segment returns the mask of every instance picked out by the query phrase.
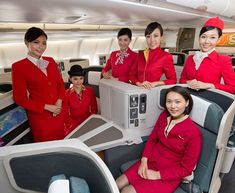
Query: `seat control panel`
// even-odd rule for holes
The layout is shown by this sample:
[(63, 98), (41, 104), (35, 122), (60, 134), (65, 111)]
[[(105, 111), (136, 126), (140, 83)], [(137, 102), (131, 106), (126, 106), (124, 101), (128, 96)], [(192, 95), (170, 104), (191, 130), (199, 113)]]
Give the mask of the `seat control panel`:
[(139, 109), (139, 113), (142, 114), (146, 113), (146, 109), (147, 95), (145, 94), (141, 94), (140, 97)]
[(139, 94), (134, 94), (129, 96), (129, 121), (130, 127), (135, 128), (140, 126), (140, 120), (142, 123), (144, 119), (145, 121), (147, 101), (147, 96), (146, 94), (142, 94), (138, 95)]

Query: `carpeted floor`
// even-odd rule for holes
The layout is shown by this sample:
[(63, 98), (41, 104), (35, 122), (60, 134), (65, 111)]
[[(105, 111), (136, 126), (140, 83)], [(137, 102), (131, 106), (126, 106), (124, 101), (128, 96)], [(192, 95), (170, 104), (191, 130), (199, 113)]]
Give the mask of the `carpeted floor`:
[(228, 173), (230, 174), (225, 175), (222, 180), (222, 183), (219, 193), (235, 193), (235, 162), (234, 162), (230, 172)]

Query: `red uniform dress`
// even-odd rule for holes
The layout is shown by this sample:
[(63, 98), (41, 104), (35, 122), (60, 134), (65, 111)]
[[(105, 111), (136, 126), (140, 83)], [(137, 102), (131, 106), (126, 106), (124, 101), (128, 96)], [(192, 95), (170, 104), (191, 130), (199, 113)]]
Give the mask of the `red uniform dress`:
[[(192, 55), (189, 56), (184, 66), (180, 79), (180, 83), (186, 83), (186, 81), (195, 79), (203, 82), (210, 83), (214, 84), (215, 88), (218, 89), (235, 94), (235, 73), (232, 66), (232, 62), (230, 57), (228, 56), (219, 55), (216, 51), (214, 51), (207, 56), (209, 57), (204, 58), (204, 59), (197, 70), (196, 70)], [(225, 84), (221, 84), (221, 78), (223, 78)]]
[(140, 51), (137, 58), (137, 62), (133, 65), (129, 74), (129, 80), (132, 84), (136, 84), (136, 82), (142, 82), (146, 81), (153, 82), (158, 81), (160, 80), (162, 75), (165, 74), (167, 80), (163, 80), (165, 84), (175, 84), (177, 80), (176, 78), (176, 74), (174, 66), (173, 61), (172, 55), (164, 51), (160, 48), (157, 48), (153, 50), (149, 50), (147, 58), (146, 55), (145, 57), (144, 51)]
[(118, 80), (124, 82), (128, 82), (128, 76), (130, 69), (131, 65), (135, 63), (137, 57), (137, 53), (132, 51), (129, 47), (128, 50), (124, 53), (123, 53), (119, 50), (112, 52), (106, 64), (106, 65), (102, 71), (102, 73), (104, 73), (110, 70), (112, 70), (112, 75), (114, 78), (118, 78)]
[(53, 116), (51, 112), (44, 110), (45, 104), (55, 104), (58, 99), (64, 99), (65, 92), (64, 87), (64, 83), (60, 74), (58, 70), (57, 65), (53, 58), (47, 57), (43, 57), (43, 59), (49, 62), (49, 63), (46, 69), (47, 75), (44, 74), (36, 65), (26, 58), (17, 62), (12, 65), (12, 73), (13, 93), (13, 97), (16, 103), (17, 104), (25, 108), (27, 111), (28, 118), (35, 142), (55, 140), (64, 139), (64, 118), (63, 113), (58, 114), (57, 116)]
[(97, 114), (97, 110), (98, 112), (96, 97), (92, 88), (87, 86), (82, 90), (82, 93), (80, 97), (74, 90), (73, 87), (67, 90), (66, 93), (66, 103), (65, 101), (67, 115), (66, 122), (67, 127), (66, 134), (67, 134), (80, 124), (92, 114)]
[(192, 172), (199, 158), (201, 147), (202, 141), (202, 137), (200, 131), (192, 121), (189, 117), (175, 124), (166, 137), (165, 133), (165, 129), (167, 125), (167, 113), (163, 112), (159, 117), (155, 126), (152, 132), (149, 137), (144, 149), (142, 156), (148, 158), (148, 168), (160, 172), (161, 180), (146, 180), (142, 178), (138, 174), (138, 168), (140, 164), (140, 160), (125, 172), (129, 182), (133, 185), (137, 193), (172, 193), (178, 186), (183, 178), (192, 174)]

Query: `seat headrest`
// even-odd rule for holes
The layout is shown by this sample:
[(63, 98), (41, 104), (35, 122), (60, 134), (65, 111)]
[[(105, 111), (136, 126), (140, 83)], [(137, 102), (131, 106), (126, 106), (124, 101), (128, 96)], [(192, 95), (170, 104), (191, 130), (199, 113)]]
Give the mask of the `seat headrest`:
[(219, 130), (221, 120), (224, 114), (224, 112), (220, 106), (215, 103), (199, 97), (192, 95), (193, 101), (194, 103), (193, 108), (190, 114), (191, 119), (202, 127), (203, 127), (212, 132), (216, 134), (218, 133), (218, 128)]
[(87, 183), (84, 179), (72, 176), (67, 179), (66, 180), (66, 176), (63, 174), (58, 174), (60, 175), (53, 176), (49, 184), (48, 193), (90, 193), (90, 191)]
[[(190, 114), (190, 118), (196, 123), (202, 127), (216, 134), (218, 133), (218, 128), (219, 130), (221, 120), (224, 114), (224, 112), (220, 106), (215, 103), (197, 96), (193, 95), (191, 95), (193, 99), (193, 108)], [(159, 105), (163, 108), (164, 101), (165, 89), (161, 90)]]
[(99, 85), (99, 83), (101, 76), (101, 72), (95, 71), (88, 71), (88, 84), (93, 85)]

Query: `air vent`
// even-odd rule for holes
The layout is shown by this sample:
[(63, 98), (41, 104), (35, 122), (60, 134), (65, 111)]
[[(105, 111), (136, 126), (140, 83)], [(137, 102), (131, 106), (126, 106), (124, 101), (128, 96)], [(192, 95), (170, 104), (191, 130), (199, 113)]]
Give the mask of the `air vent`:
[(86, 15), (82, 15), (78, 16), (69, 16), (62, 18), (56, 20), (55, 23), (59, 23), (70, 24), (75, 23), (82, 19), (84, 19), (82, 18)]

